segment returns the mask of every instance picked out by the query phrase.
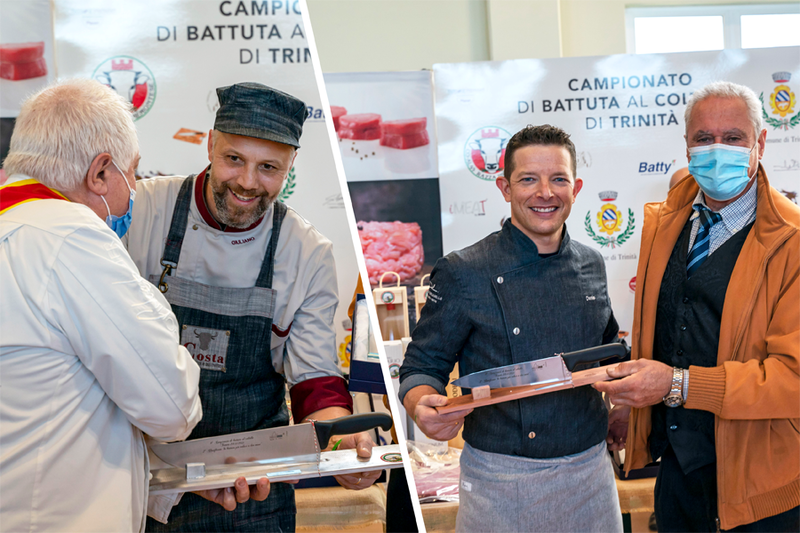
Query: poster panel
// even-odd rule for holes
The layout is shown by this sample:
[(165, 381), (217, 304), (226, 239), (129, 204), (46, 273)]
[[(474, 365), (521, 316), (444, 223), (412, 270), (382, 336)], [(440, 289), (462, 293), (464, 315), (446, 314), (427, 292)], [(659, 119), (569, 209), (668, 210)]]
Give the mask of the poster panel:
[[(440, 186), (438, 176), (432, 74), (428, 71), (414, 72), (338, 73), (324, 76), (351, 199), (371, 285), (377, 287), (382, 273), (396, 271), (406, 292), (409, 331), (413, 331), (418, 307), (414, 290), (432, 270), (436, 260), (442, 256)], [(384, 336), (384, 346), (395, 391), (399, 391), (399, 369), (407, 342), (393, 335), (394, 329), (387, 323), (398, 317), (390, 317), (379, 309), (378, 314)], [(400, 416), (403, 430), (407, 438), (448, 446), (427, 438), (407, 416)], [(385, 285), (395, 286), (394, 276), (385, 277)], [(377, 124), (378, 131), (369, 131), (368, 125)], [(380, 307), (393, 307), (393, 298)], [(403, 406), (399, 405), (400, 412), (405, 415)]]
[(577, 173), (584, 183), (566, 225), (571, 237), (601, 252), (606, 262), (610, 296), (622, 331), (629, 332), (632, 324), (633, 298), (644, 204), (666, 198), (670, 176), (678, 169), (687, 166), (683, 115), (687, 98), (696, 90), (712, 81), (725, 80), (750, 86), (763, 101), (763, 120), (768, 133), (763, 165), (772, 184), (796, 203), (800, 182), (800, 109), (795, 96), (800, 90), (800, 49), (796, 47), (650, 55), (627, 55), (434, 65), (444, 253), (463, 248), (499, 229), (511, 210), (494, 184), (502, 172), (503, 149), (510, 136), (528, 124), (553, 124), (570, 133), (577, 150)]
[[(400, 282), (407, 287), (411, 330), (415, 323), (414, 286), (418, 286), (442, 254), (440, 207), (435, 125), (433, 109), (432, 73), (428, 71), (414, 72), (350, 73), (325, 74), (325, 82), (337, 132), (341, 154), (371, 284), (376, 287), (382, 274), (391, 270), (400, 274)], [(386, 275), (385, 282), (394, 286), (395, 277)]]
[(233, 2), (225, 0), (185, 0), (126, 2), (58, 0), (54, 2), (55, 36), (58, 46), (57, 63), (59, 76), (91, 77), (114, 88), (132, 103), (140, 141), (141, 162), (138, 170), (144, 176), (200, 173), (208, 164), (207, 143), (218, 105), (215, 88), (245, 81), (261, 82), (298, 97), (307, 103), (308, 113), (297, 157), (279, 197), (324, 233), (334, 244), (341, 304), (335, 315), (339, 343), (344, 342), (347, 304), (355, 289), (358, 268), (333, 157), (298, 0), (273, 0), (261, 2)]
[[(55, 77), (53, 31), (49, 0), (3, 0), (0, 22), (0, 161), (4, 160), (8, 153), (11, 135), (22, 103), (26, 97), (52, 81)], [(5, 173), (0, 168), (0, 185), (5, 182)]]

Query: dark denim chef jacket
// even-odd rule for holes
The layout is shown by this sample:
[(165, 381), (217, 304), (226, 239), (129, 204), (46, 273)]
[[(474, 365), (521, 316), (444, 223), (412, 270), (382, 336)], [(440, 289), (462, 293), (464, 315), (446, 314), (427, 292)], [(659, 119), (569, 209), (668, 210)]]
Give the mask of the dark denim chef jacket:
[[(535, 243), (507, 220), (501, 230), (471, 246), (438, 260), (431, 275), (431, 288), (400, 371), (400, 400), (414, 386), (430, 385), (443, 394), (451, 371), (457, 362), (462, 376), (481, 370), (538, 359), (616, 341), (619, 328), (610, 306), (603, 258), (597, 251), (571, 240), (565, 228), (558, 253), (544, 258), (540, 257)], [(463, 437), (470, 445), (483, 451), (534, 458), (552, 458), (579, 453), (604, 440), (607, 434), (607, 412), (599, 392), (588, 386), (478, 408), (465, 418)]]

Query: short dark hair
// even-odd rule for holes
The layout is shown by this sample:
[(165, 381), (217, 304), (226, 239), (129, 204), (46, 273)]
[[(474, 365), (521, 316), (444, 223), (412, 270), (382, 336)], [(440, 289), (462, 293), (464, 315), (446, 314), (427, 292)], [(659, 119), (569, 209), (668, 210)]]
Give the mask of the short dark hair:
[(576, 158), (576, 150), (574, 144), (570, 139), (570, 135), (563, 130), (557, 127), (546, 124), (537, 126), (529, 125), (514, 134), (508, 143), (505, 149), (504, 162), (504, 177), (509, 181), (514, 169), (514, 153), (517, 149), (532, 145), (548, 145), (564, 147), (570, 153), (572, 176), (575, 180), (577, 167)]

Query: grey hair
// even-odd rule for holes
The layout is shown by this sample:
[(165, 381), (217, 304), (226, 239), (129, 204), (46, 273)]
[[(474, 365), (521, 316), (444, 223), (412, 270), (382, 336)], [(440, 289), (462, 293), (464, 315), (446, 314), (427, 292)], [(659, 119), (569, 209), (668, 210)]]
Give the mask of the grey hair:
[(16, 120), (8, 154), (3, 164), (6, 175), (25, 174), (51, 188), (61, 191), (71, 191), (80, 187), (94, 158), (101, 153), (109, 153), (121, 169), (128, 169), (139, 150), (138, 139), (131, 112), (131, 105), (112, 90), (96, 81), (85, 79), (72, 79), (54, 83), (26, 99)]
[(693, 93), (690, 97), (687, 103), (684, 116), (686, 128), (686, 134), (688, 135), (689, 124), (693, 108), (697, 103), (709, 97), (728, 98), (739, 98), (744, 102), (748, 110), (748, 115), (753, 126), (756, 139), (763, 128), (762, 121), (762, 104), (753, 90), (746, 86), (724, 81), (718, 81), (706, 85)]

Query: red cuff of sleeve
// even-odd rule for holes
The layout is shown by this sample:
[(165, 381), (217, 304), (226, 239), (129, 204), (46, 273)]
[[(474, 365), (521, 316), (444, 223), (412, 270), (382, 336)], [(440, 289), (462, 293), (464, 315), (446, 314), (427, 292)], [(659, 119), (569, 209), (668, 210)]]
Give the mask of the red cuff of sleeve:
[(310, 379), (299, 383), (290, 388), (291, 406), (294, 422), (298, 423), (310, 414), (321, 409), (329, 407), (344, 407), (353, 413), (353, 400), (346, 387), (346, 383), (342, 377), (326, 376)]

